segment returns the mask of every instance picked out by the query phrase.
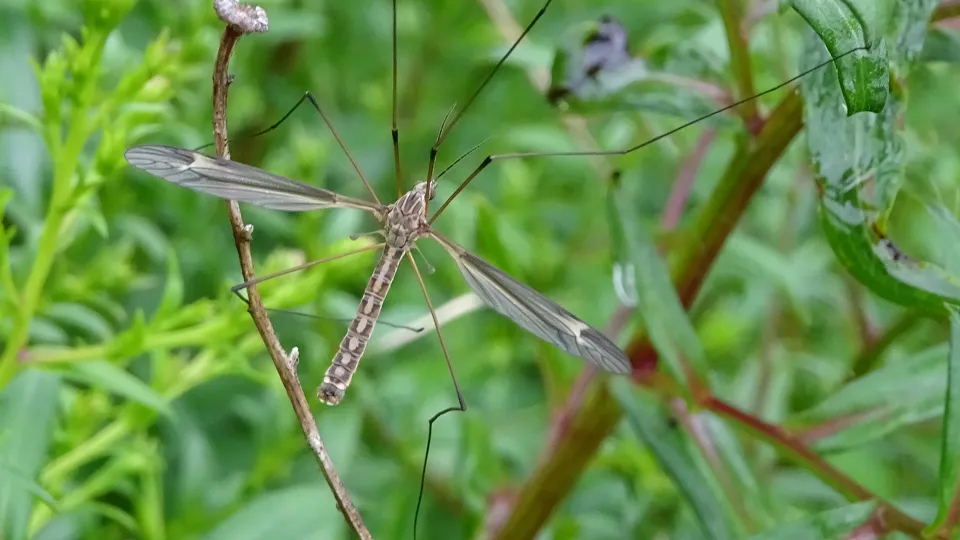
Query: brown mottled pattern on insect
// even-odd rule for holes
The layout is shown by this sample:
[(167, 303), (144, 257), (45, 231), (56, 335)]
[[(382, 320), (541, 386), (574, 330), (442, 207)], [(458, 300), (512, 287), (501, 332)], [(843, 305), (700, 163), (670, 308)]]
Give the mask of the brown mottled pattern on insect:
[[(318, 399), (329, 405), (336, 405), (341, 401), (350, 382), (373, 331), (384, 300), (398, 269), (399, 264), (403, 257), (413, 246), (415, 242), (428, 228), (424, 215), (426, 183), (422, 182), (385, 209), (383, 222), (387, 245), (367, 285), (355, 318), (352, 322), (317, 391)], [(435, 182), (431, 187), (431, 197), (435, 192)]]

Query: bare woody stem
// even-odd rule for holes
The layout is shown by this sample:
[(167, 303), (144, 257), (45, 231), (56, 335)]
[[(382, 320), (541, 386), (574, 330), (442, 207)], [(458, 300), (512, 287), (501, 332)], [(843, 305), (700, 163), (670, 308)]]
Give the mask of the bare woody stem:
[[(248, 287), (249, 313), (272, 359), (305, 437), (315, 456), (340, 510), (348, 524), (358, 537), (365, 539), (372, 538), (335, 468), (326, 449), (297, 375), (298, 350), (295, 346), (288, 355), (282, 347), (273, 329), (262, 302), (258, 289), (255, 284)], [(228, 73), (229, 61), (236, 43), (243, 34), (254, 32), (265, 32), (268, 26), (266, 14), (261, 8), (239, 4), (234, 0), (214, 0), (214, 7), (220, 17), (227, 25), (222, 36), (213, 75), (213, 133), (218, 157), (229, 159), (226, 116), (228, 89), (231, 79)], [(238, 203), (230, 200), (228, 206), (229, 217), (244, 280), (249, 281), (256, 279), (250, 247), (251, 229), (244, 225)]]

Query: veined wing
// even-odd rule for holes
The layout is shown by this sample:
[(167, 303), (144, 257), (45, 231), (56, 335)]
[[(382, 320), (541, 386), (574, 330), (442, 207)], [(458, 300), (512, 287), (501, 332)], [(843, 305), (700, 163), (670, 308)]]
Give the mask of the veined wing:
[(463, 276), (475, 293), (491, 307), (526, 330), (565, 351), (590, 362), (608, 371), (620, 374), (631, 373), (631, 364), (624, 352), (600, 332), (587, 324), (568, 311), (531, 288), (432, 230), (428, 234), (442, 245), (456, 261)]
[(216, 158), (181, 148), (163, 145), (142, 145), (129, 148), (124, 155), (129, 164), (162, 179), (198, 192), (229, 200), (235, 200), (270, 209), (295, 212), (331, 208), (357, 208), (376, 213), (380, 210), (377, 205), (362, 200), (346, 197), (330, 191), (286, 178), (242, 163)]

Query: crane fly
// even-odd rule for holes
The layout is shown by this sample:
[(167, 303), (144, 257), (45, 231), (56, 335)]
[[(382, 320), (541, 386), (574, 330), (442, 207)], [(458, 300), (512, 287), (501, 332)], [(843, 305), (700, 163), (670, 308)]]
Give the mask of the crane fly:
[[(453, 259), (467, 284), (483, 302), (527, 331), (562, 350), (614, 374), (630, 374), (632, 369), (627, 355), (606, 336), (548, 298), (438, 233), (431, 225), (468, 184), (495, 160), (551, 156), (616, 156), (630, 154), (697, 123), (779, 89), (824, 66), (866, 48), (857, 47), (806, 70), (791, 79), (748, 98), (736, 101), (634, 146), (615, 150), (511, 153), (487, 155), (431, 216), (428, 208), (436, 192), (436, 182), (449, 168), (434, 177), (438, 150), (449, 133), (552, 3), (547, 0), (449, 122), (445, 116), (430, 154), (425, 179), (404, 194), (401, 174), (397, 105), (397, 1), (393, 0), (392, 21), (392, 137), (398, 199), (392, 204), (382, 204), (325, 113), (309, 92), (278, 122), (257, 135), (276, 128), (305, 101), (309, 101), (327, 125), (371, 195), (373, 201), (352, 198), (227, 159), (216, 158), (190, 150), (164, 145), (144, 145), (131, 148), (124, 153), (129, 164), (164, 180), (215, 197), (243, 202), (269, 209), (296, 212), (341, 208), (360, 209), (373, 215), (380, 224), (383, 242), (235, 285), (234, 291), (282, 274), (363, 251), (382, 249), (381, 256), (366, 286), (359, 307), (317, 391), (318, 399), (331, 406), (342, 401), (378, 320), (381, 308), (403, 258), (411, 263), (433, 321), (460, 406), (445, 408), (430, 419), (414, 525), (415, 534), (423, 495), (433, 422), (447, 412), (466, 410), (466, 404), (458, 384), (436, 314), (411, 251), (424, 236), (437, 242)], [(606, 63), (629, 60), (623, 40), (615, 38), (622, 31), (611, 19), (601, 19), (600, 27), (587, 43), (602, 52), (599, 64), (585, 66), (590, 69), (602, 69)], [(558, 88), (560, 96), (577, 88)], [(587, 60), (598, 59), (586, 54)]]
[[(438, 233), (431, 225), (454, 199), (484, 169), (495, 160), (551, 156), (612, 156), (629, 154), (699, 122), (788, 85), (815, 70), (864, 48), (854, 48), (763, 92), (728, 105), (632, 147), (616, 150), (491, 154), (481, 161), (429, 219), (429, 204), (436, 192), (434, 170), (439, 147), (460, 119), (554, 0), (547, 0), (450, 121), (445, 116), (429, 156), (426, 179), (403, 194), (397, 121), (397, 37), (396, 4), (393, 0), (393, 79), (392, 134), (398, 198), (393, 204), (383, 205), (320, 105), (309, 92), (278, 122), (257, 135), (273, 130), (306, 100), (316, 109), (354, 167), (374, 201), (352, 198), (243, 164), (168, 145), (138, 145), (124, 152), (129, 164), (164, 180), (205, 194), (276, 210), (295, 212), (341, 208), (359, 209), (371, 213), (381, 224), (382, 243), (313, 262), (237, 285), (234, 291), (272, 277), (359, 252), (383, 248), (382, 254), (364, 291), (359, 308), (317, 392), (320, 401), (336, 406), (343, 398), (374, 329), (384, 301), (403, 257), (412, 264), (436, 329), (462, 410), (466, 408), (427, 290), (410, 252), (421, 237), (433, 238), (453, 258), (467, 284), (488, 306), (529, 332), (568, 353), (615, 374), (630, 374), (631, 363), (622, 350), (603, 334), (551, 300)], [(606, 17), (602, 22), (608, 26), (616, 22)]]
[(391, 205), (351, 198), (234, 161), (216, 158), (186, 149), (162, 145), (141, 145), (125, 151), (125, 159), (135, 167), (174, 184), (223, 199), (243, 202), (269, 209), (293, 212), (339, 208), (359, 209), (371, 213), (380, 223), (385, 241), (362, 250), (382, 248), (382, 253), (365, 290), (358, 310), (317, 392), (320, 400), (329, 405), (336, 405), (342, 400), (374, 329), (384, 301), (401, 262), (420, 238), (427, 237), (437, 241), (454, 260), (468, 285), (486, 304), (524, 329), (568, 353), (581, 358), (609, 372), (626, 375), (631, 371), (629, 359), (619, 347), (601, 333), (556, 303), (440, 234), (431, 226), (427, 214), (427, 201), (435, 195), (436, 181), (420, 182)]

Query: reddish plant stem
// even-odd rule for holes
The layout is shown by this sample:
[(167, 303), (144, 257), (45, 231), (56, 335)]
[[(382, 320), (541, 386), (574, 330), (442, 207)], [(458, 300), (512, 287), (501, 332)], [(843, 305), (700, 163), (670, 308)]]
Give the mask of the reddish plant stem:
[[(924, 524), (909, 516), (863, 487), (809, 448), (799, 439), (789, 434), (779, 426), (767, 423), (714, 397), (711, 397), (701, 404), (705, 408), (747, 430), (777, 448), (779, 452), (815, 474), (824, 482), (843, 494), (847, 499), (861, 501), (876, 500), (881, 517), (881, 522), (884, 532), (897, 530), (918, 538), (922, 537)], [(935, 536), (946, 539), (946, 535)]]
[(960, 0), (944, 0), (935, 10), (931, 18), (931, 22), (938, 22), (956, 17), (960, 17)]
[[(753, 144), (741, 146), (707, 204), (699, 212), (687, 233), (689, 240), (678, 242), (670, 257), (674, 284), (684, 305), (689, 307), (722, 245), (769, 170), (801, 128), (801, 99), (793, 92), (773, 112)], [(572, 427), (589, 423), (589, 429), (569, 429), (557, 435), (554, 444), (545, 447), (536, 468), (517, 494), (514, 506), (500, 529), (489, 531), (497, 538), (533, 538), (600, 446), (622, 417), (622, 409), (602, 382), (594, 381), (580, 407), (569, 421)], [(635, 336), (626, 350), (634, 369), (634, 379), (647, 388), (665, 395), (680, 395), (673, 382), (656, 372), (657, 355), (648, 339), (642, 333)]]
[(954, 490), (955, 495), (951, 502), (947, 517), (943, 524), (938, 531), (938, 533), (949, 535), (956, 528), (958, 523), (960, 523), (960, 480)]
[(709, 431), (702, 414), (692, 414), (688, 409), (686, 400), (676, 397), (670, 400), (670, 408), (678, 422), (685, 428), (692, 440), (711, 468), (725, 496), (742, 522), (748, 530), (752, 530), (755, 526), (754, 520), (745, 504), (740, 490), (725, 466), (710, 435)]

